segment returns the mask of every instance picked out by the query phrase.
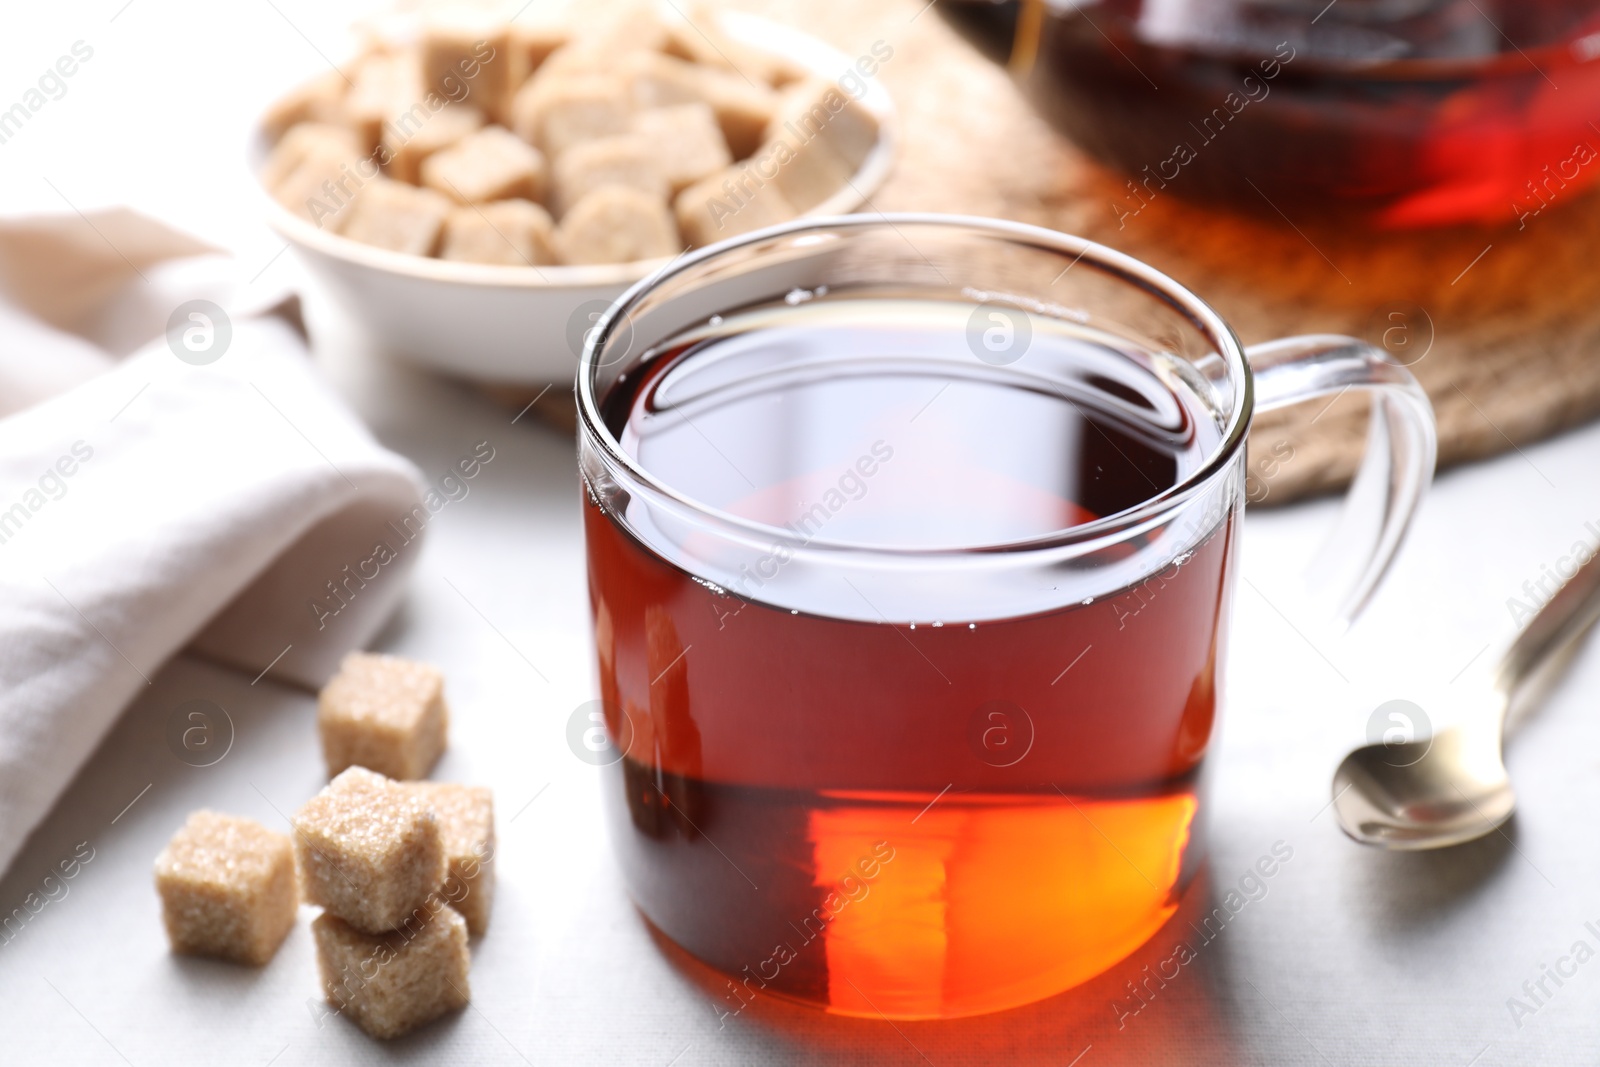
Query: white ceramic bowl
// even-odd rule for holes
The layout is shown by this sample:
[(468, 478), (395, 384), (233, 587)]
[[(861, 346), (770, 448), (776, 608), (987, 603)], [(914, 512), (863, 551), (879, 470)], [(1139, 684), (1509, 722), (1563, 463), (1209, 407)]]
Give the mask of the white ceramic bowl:
[[(612, 265), (519, 267), (471, 264), (407, 255), (360, 243), (323, 230), (277, 203), (262, 191), (269, 224), (291, 245), (335, 301), (364, 326), (382, 348), (407, 361), (462, 377), (503, 384), (566, 383), (573, 378), (583, 337), (603, 309), (629, 286), (669, 261), (661, 260)], [(856, 61), (809, 35), (755, 16), (726, 11), (718, 16), (721, 31), (745, 45), (781, 56), (824, 79), (836, 80)], [(849, 183), (806, 215), (825, 216), (852, 212), (883, 183), (892, 166), (897, 131), (894, 105), (876, 79), (861, 79), (868, 89), (857, 101), (877, 119), (880, 138)], [(257, 131), (251, 164), (257, 174), (271, 144), (264, 131)]]

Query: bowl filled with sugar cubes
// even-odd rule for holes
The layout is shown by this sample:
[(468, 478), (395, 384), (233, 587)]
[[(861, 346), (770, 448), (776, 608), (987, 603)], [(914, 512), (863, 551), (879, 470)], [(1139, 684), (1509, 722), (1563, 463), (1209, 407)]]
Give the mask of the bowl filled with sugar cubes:
[(695, 248), (795, 218), (849, 213), (862, 206), (886, 178), (894, 160), (895, 110), (877, 75), (894, 50), (882, 40), (853, 57), (789, 27), (746, 14), (673, 4), (559, 22), (498, 18), (476, 8), (438, 9), (388, 20), (371, 30), (356, 59), (282, 96), (262, 118), (253, 152), (271, 226), (291, 244), (327, 293), (390, 353), (456, 375), (507, 386), (570, 382), (584, 340), (607, 305), (631, 285)]

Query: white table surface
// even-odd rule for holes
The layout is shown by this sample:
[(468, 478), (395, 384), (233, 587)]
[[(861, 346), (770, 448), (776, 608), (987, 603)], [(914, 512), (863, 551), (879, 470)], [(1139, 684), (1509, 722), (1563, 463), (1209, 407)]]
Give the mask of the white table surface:
[[(622, 1063), (656, 1065), (816, 1063), (1051, 1064), (1578, 1064), (1600, 1057), (1600, 962), (1589, 961), (1518, 1025), (1506, 1003), (1580, 940), (1600, 950), (1600, 848), (1600, 724), (1591, 695), (1600, 684), (1600, 652), (1582, 651), (1550, 701), (1524, 723), (1509, 752), (1522, 806), (1504, 833), (1440, 855), (1387, 855), (1343, 839), (1327, 809), (1330, 773), (1344, 750), (1363, 742), (1369, 711), (1393, 697), (1447, 707), (1435, 693), (1512, 631), (1506, 602), (1600, 520), (1600, 426), (1441, 477), (1388, 587), (1354, 631), (1330, 637), (1297, 612), (1287, 592), (1299, 561), (1334, 514), (1329, 503), (1249, 515), (1212, 809), (1210, 885), (1224, 891), (1278, 841), (1294, 854), (1267, 886), (1146, 1008), (1116, 1024), (1125, 982), (1170, 952), (1180, 928), (1171, 926), (1128, 961), (1073, 992), (1028, 1008), (967, 1022), (900, 1024), (839, 1019), (765, 1001), (719, 1028), (710, 996), (661, 954), (622, 892), (599, 814), (599, 773), (571, 755), (562, 736), (571, 709), (594, 696), (572, 442), (527, 418), (519, 422), (469, 388), (393, 365), (322, 308), (318, 358), (382, 440), (436, 476), (480, 439), (497, 448), (495, 463), (435, 521), (403, 609), (379, 643), (446, 668), (454, 711), (452, 746), (436, 776), (492, 785), (499, 809), (500, 881), (491, 933), (474, 951), (472, 1007), (407, 1039), (379, 1046), (339, 1019), (317, 1026), (311, 935), (302, 921), (270, 965), (258, 971), (168, 955), (149, 873), (154, 855), (190, 809), (207, 805), (276, 824), (323, 783), (311, 696), (179, 657), (126, 714), (0, 883), (0, 913), (19, 905), (83, 841), (95, 858), (0, 951), (0, 1064)], [(101, 1), (12, 8), (0, 41), (0, 110), (80, 39), (95, 55), (0, 153), (0, 205), (7, 213), (129, 203), (236, 248), (260, 287), (295, 283), (294, 261), (241, 209), (243, 116), (347, 47), (353, 4), (252, 0), (223, 5), (154, 0)], [(198, 696), (225, 706), (238, 732), (231, 752), (214, 767), (190, 768), (167, 750), (163, 731), (172, 708)]]

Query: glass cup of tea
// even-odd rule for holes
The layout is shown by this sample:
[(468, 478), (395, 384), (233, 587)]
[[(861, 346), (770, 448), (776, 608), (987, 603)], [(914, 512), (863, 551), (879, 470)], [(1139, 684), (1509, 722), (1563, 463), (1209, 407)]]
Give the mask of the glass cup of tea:
[(1245, 442), (1253, 412), (1357, 388), (1372, 396), (1373, 421), (1353, 535), (1343, 537), (1347, 616), (1362, 608), (1392, 560), (1432, 474), (1436, 443), (1430, 404), (1412, 376), (1371, 346), (1345, 336), (1300, 337), (1245, 349), (1215, 310), (1152, 267), (1086, 240), (1016, 223), (933, 214), (815, 219), (750, 234), (682, 257), (626, 293), (591, 332), (578, 374), (579, 444), (589, 576), (609, 762), (612, 836), (632, 899), (657, 931), (723, 975), (718, 1014), (729, 1016), (766, 992), (850, 1015), (927, 1020), (996, 1011), (1054, 995), (1105, 970), (1150, 938), (1174, 912), (1204, 859), (1208, 753), (1214, 737), (1247, 476)]

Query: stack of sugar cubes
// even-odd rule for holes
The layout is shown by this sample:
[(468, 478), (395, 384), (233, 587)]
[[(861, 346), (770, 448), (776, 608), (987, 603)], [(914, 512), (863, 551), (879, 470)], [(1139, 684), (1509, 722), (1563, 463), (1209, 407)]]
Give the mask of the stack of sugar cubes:
[(260, 965), (268, 961), (293, 925), (299, 899), (324, 908), (312, 925), (324, 994), (334, 1014), (346, 1014), (374, 1038), (395, 1037), (468, 1003), (468, 937), (485, 933), (493, 895), (494, 830), (491, 792), (485, 788), (421, 781), (445, 749), (448, 717), (438, 670), (392, 656), (351, 654), (319, 697), (318, 723), (331, 782), (294, 815), (292, 840), (249, 820), (202, 810), (191, 815), (156, 861), (156, 881), (173, 950)]

